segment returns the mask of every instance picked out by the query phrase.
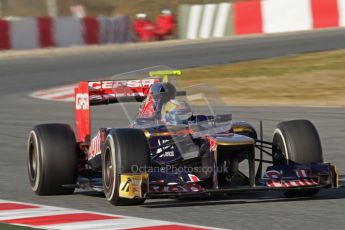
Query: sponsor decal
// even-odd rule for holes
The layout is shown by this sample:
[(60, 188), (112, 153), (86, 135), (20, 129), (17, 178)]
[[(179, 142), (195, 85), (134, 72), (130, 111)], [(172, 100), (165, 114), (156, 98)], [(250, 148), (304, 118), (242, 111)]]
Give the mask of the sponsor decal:
[(145, 118), (154, 117), (155, 113), (154, 107), (154, 103), (153, 99), (151, 95), (149, 95), (144, 101), (141, 106), (140, 109), (138, 116), (140, 118)]
[(86, 93), (77, 93), (75, 99), (75, 106), (76, 110), (88, 110), (89, 108), (89, 95)]
[(303, 169), (296, 169), (295, 173), (296, 171), (296, 176), (299, 178), (307, 178), (308, 176), (307, 170)]
[(182, 192), (180, 193), (187, 192), (199, 192), (203, 191), (203, 188), (199, 185), (193, 183), (193, 184), (178, 185), (177, 184), (169, 185), (150, 185), (150, 189), (149, 187), (151, 193), (156, 193), (173, 192), (171, 193), (177, 192), (175, 193)]
[(311, 179), (304, 179), (288, 181), (284, 181), (276, 180), (272, 179), (272, 180), (267, 181), (266, 184), (269, 187), (283, 187), (281, 188), (290, 187), (296, 187), (313, 186), (318, 185), (318, 183), (317, 183)]
[[(170, 151), (167, 151), (161, 155), (160, 154), (160, 158), (163, 157), (173, 157), (175, 156), (174, 151), (174, 146), (172, 146)], [(156, 154), (159, 154), (168, 148), (170, 148), (170, 146), (165, 146), (167, 147), (158, 148)], [(158, 145), (161, 145), (171, 140), (162, 140), (158, 139)]]
[(281, 173), (276, 170), (268, 170), (270, 171), (266, 171), (264, 175), (264, 178), (277, 179), (282, 177)]
[[(148, 192), (147, 191), (147, 187), (141, 185), (147, 185), (148, 183), (148, 174), (122, 174), (121, 177), (121, 182), (119, 188), (119, 195), (120, 197), (129, 198), (142, 197), (144, 193)], [(141, 190), (143, 189), (144, 191)]]
[(142, 97), (148, 95), (149, 90), (150, 86), (155, 83), (160, 81), (160, 79), (144, 79), (142, 80), (127, 80), (113, 81), (109, 80), (101, 81), (92, 81), (88, 83), (89, 88), (91, 96), (91, 99), (98, 99), (102, 98), (102, 95), (106, 95), (119, 98), (124, 97), (131, 97), (140, 96)]
[(89, 149), (88, 154), (88, 160), (90, 160), (96, 156), (97, 155), (101, 154), (100, 139), (101, 141), (101, 133), (99, 132), (98, 131), (97, 136), (96, 136), (91, 140)]
[(191, 182), (199, 182), (200, 180), (198, 177), (192, 174), (188, 174), (188, 176)]
[(132, 179), (128, 179), (122, 186), (122, 184), (121, 182), (122, 187), (121, 188), (121, 192), (129, 192), (129, 187), (131, 180)]
[(136, 88), (148, 88), (153, 84), (160, 81), (158, 80), (160, 79), (144, 79), (142, 80), (132, 80), (112, 81), (95, 81), (89, 82), (89, 87), (92, 89), (98, 90), (103, 89), (115, 89), (123, 87)]
[(217, 150), (217, 146), (216, 141), (215, 139), (210, 137), (209, 139), (210, 147), (210, 151), (216, 151)]

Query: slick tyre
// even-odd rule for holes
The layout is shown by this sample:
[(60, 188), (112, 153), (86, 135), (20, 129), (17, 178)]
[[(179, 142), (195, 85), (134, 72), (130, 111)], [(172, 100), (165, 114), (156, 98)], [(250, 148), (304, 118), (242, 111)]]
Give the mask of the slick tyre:
[(120, 206), (121, 205), (141, 205), (146, 199), (138, 198), (130, 199), (119, 197), (120, 175), (124, 173), (132, 173), (133, 167), (134, 165), (136, 169), (139, 167), (147, 167), (150, 163), (150, 151), (148, 142), (142, 130), (125, 128), (126, 129), (113, 129), (107, 137), (102, 153), (102, 169), (104, 192), (108, 201), (114, 205)]
[(39, 195), (61, 195), (72, 194), (75, 188), (65, 187), (62, 185), (72, 185), (76, 184), (77, 176), (77, 161), (78, 151), (74, 133), (71, 127), (65, 124), (43, 124), (35, 126), (30, 132), (27, 147), (28, 156), (27, 161), (27, 166), (30, 184), (33, 191)]
[[(321, 143), (318, 132), (315, 127), (310, 121), (306, 120), (293, 120), (279, 123), (276, 128), (273, 135), (273, 161), (275, 165), (309, 164), (310, 163), (323, 163), (323, 157)], [(312, 196), (318, 193), (320, 189), (304, 189), (300, 190), (293, 190), (285, 192), (285, 196), (289, 197)]]

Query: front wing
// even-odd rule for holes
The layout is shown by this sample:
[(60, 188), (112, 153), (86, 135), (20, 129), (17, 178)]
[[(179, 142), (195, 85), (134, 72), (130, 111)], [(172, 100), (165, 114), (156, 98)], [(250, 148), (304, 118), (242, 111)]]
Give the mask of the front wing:
[[(253, 186), (248, 185), (224, 188), (212, 189), (203, 188), (201, 185), (199, 180), (174, 181), (161, 180), (158, 184), (158, 180), (150, 181), (150, 175), (146, 173), (142, 174), (124, 174), (121, 176), (120, 195), (121, 197), (133, 199), (134, 198), (149, 198), (170, 197), (193, 196), (199, 196), (204, 195), (209, 196), (213, 194), (238, 192), (259, 191), (277, 191), (298, 190), (302, 190), (328, 188), (338, 188), (345, 187), (345, 177), (337, 175), (336, 167), (328, 163), (324, 163), (320, 164), (297, 165), (291, 166), (272, 166), (268, 167), (264, 176)], [(122, 193), (125, 188), (127, 189), (127, 193)], [(137, 179), (141, 177), (141, 181)], [(133, 187), (133, 191), (129, 190)]]

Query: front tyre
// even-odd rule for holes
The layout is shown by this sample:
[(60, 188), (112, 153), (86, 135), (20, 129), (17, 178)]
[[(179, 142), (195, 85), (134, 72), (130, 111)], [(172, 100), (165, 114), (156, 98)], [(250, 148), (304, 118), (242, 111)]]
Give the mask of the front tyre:
[(150, 149), (145, 135), (142, 130), (125, 128), (126, 129), (116, 129), (112, 130), (107, 137), (102, 153), (102, 169), (104, 192), (107, 199), (109, 201), (114, 205), (141, 205), (146, 200), (139, 198), (129, 199), (120, 197), (119, 194), (120, 176), (124, 173), (132, 173), (132, 168), (134, 165), (136, 169), (139, 167), (145, 167), (149, 166), (150, 160)]
[(71, 184), (75, 184), (77, 179), (77, 161), (78, 151), (74, 133), (72, 129), (69, 125), (61, 124), (42, 124), (34, 127), (30, 132), (28, 140), (27, 149), (28, 154), (27, 165), (30, 185), (34, 192), (39, 195), (62, 195), (71, 194), (74, 192), (74, 188), (63, 187), (63, 185)]
[[(293, 120), (279, 123), (274, 133), (273, 138), (273, 161), (275, 165), (309, 164), (312, 163), (323, 163), (323, 157), (321, 143), (318, 132), (315, 127), (310, 121), (306, 120)], [(299, 190), (291, 190), (285, 192), (285, 196), (290, 197), (312, 196), (318, 193), (320, 189), (303, 189)]]

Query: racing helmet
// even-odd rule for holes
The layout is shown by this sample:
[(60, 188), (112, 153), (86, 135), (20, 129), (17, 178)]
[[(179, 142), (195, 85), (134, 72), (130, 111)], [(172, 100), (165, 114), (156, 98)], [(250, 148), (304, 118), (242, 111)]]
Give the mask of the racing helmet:
[(147, 18), (147, 14), (143, 13), (137, 13), (136, 16), (137, 19), (146, 19)]
[(172, 125), (183, 124), (187, 124), (189, 120), (190, 120), (192, 116), (192, 112), (190, 107), (186, 101), (179, 99), (171, 99), (163, 105), (161, 113), (162, 120), (168, 124)]
[(163, 9), (161, 12), (162, 15), (172, 15), (172, 11), (169, 9)]

